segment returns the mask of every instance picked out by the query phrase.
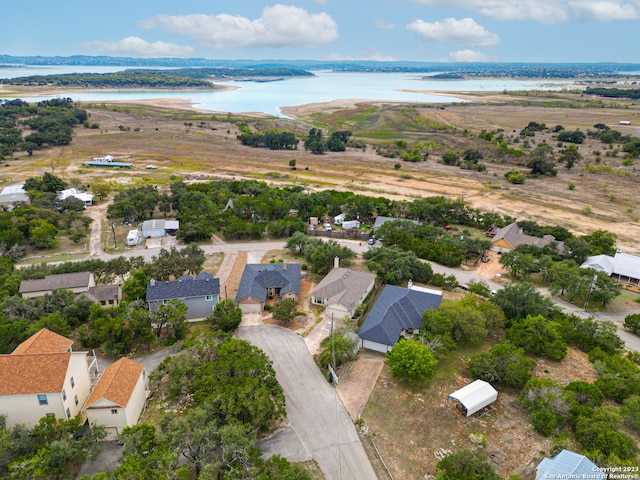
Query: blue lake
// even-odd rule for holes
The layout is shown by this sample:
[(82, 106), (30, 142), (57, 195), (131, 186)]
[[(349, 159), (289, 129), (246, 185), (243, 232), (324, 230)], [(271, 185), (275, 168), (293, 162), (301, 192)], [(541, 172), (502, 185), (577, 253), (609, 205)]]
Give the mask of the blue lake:
[[(418, 74), (396, 73), (351, 73), (324, 71), (314, 71), (315, 77), (301, 77), (269, 82), (230, 81), (221, 83), (239, 88), (234, 89), (211, 91), (160, 91), (156, 90), (63, 92), (54, 97), (69, 97), (77, 101), (117, 101), (156, 99), (160, 98), (185, 99), (193, 103), (196, 108), (212, 111), (237, 113), (246, 112), (260, 112), (280, 116), (282, 107), (344, 99), (383, 100), (422, 103), (447, 103), (460, 101), (453, 92), (532, 90), (536, 89), (551, 90), (563, 88), (567, 81), (539, 80), (506, 80), (500, 79), (478, 80), (429, 80)], [(55, 67), (0, 68), (0, 79), (31, 75), (96, 72), (103, 73), (123, 70), (127, 67)], [(27, 101), (39, 101), (48, 97), (22, 97)], [(451, 95), (433, 95), (426, 91), (452, 92)]]

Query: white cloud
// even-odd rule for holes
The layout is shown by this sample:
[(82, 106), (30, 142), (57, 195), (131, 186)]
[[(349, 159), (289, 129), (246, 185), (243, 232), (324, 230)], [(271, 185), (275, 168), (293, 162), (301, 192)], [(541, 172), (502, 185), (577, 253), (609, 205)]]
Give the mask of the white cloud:
[(564, 3), (567, 0), (445, 0), (412, 0), (416, 2), (431, 6), (453, 8), (465, 8), (474, 10), (492, 19), (505, 21), (514, 20), (519, 20), (524, 21), (529, 20), (547, 24), (551, 24), (562, 23), (568, 19), (567, 7)]
[(156, 57), (187, 57), (193, 55), (195, 51), (193, 47), (189, 46), (183, 46), (159, 41), (151, 43), (146, 41), (139, 37), (132, 36), (116, 41), (92, 41), (81, 44), (82, 48), (95, 54), (125, 55), (129, 56), (153, 58)]
[(189, 37), (195, 42), (211, 50), (230, 50), (246, 47), (267, 47), (280, 48), (312, 47), (330, 42), (338, 38), (337, 23), (327, 13), (310, 14), (306, 9), (278, 4), (271, 7), (265, 7), (260, 18), (253, 20), (240, 16), (234, 16), (226, 14), (212, 15), (195, 14), (181, 16), (157, 15), (138, 22), (140, 28), (161, 28), (173, 33)]
[(624, 3), (612, 1), (601, 1), (580, 0), (576, 1), (571, 1), (570, 5), (580, 18), (598, 21), (629, 20), (636, 20), (640, 18), (640, 4)]
[(496, 58), (485, 54), (480, 52), (473, 51), (473, 50), (466, 49), (464, 50), (460, 50), (450, 53), (447, 61), (452, 62), (489, 62), (496, 61)]
[(397, 59), (390, 55), (386, 54), (380, 50), (370, 47), (365, 52), (364, 60), (379, 61), (394, 61)]
[(447, 18), (443, 20), (429, 23), (419, 19), (407, 25), (406, 28), (419, 34), (422, 39), (426, 41), (442, 43), (450, 43), (480, 47), (484, 47), (497, 45), (500, 40), (498, 36), (488, 31), (482, 26), (476, 23), (474, 19), (470, 18), (464, 18), (459, 20), (452, 18)]
[(380, 29), (381, 30), (392, 30), (396, 28), (396, 25), (382, 20), (377, 20), (375, 23), (376, 28)]

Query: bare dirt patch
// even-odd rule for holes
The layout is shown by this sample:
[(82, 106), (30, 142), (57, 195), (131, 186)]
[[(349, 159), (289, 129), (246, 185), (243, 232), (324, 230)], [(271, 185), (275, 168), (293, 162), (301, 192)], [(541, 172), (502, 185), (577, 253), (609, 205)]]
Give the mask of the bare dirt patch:
[[(441, 449), (455, 452), (465, 449), (481, 448), (489, 457), (503, 479), (512, 473), (522, 474), (524, 478), (531, 478), (538, 461), (548, 452), (550, 441), (533, 430), (528, 414), (517, 404), (518, 391), (500, 388), (497, 402), (489, 412), (477, 418), (467, 419), (458, 410), (447, 405), (447, 396), (471, 381), (465, 366), (473, 351), (468, 351), (461, 355), (457, 354), (439, 363), (437, 376), (427, 388), (409, 387), (393, 379), (387, 366), (384, 367), (362, 417), (365, 423), (365, 428), (374, 439), (384, 459), (395, 478), (412, 479), (423, 479), (425, 475), (435, 475), (435, 467), (440, 458), (435, 455)], [(564, 383), (574, 379), (594, 380), (594, 371), (584, 354), (571, 350), (563, 362), (542, 363), (536, 372)], [(486, 435), (486, 447), (473, 442), (471, 435)]]

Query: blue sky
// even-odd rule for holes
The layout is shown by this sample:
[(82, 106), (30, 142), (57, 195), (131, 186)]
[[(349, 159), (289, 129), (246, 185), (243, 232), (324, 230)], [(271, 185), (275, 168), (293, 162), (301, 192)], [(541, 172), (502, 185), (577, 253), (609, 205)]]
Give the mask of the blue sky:
[(295, 0), (283, 2), (252, 0), (112, 0), (100, 2), (89, 0), (33, 0), (6, 2), (0, 10), (3, 19), (0, 31), (0, 54), (63, 56), (78, 54), (142, 57), (199, 57), (215, 59), (283, 59), (437, 61), (568, 62), (619, 62), (640, 63), (640, 0)]

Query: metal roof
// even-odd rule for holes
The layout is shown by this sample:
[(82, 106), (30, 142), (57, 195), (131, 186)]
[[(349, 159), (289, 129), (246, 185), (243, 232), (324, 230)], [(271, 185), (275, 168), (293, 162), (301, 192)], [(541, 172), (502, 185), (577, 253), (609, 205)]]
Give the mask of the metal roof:
[(557, 455), (553, 459), (545, 458), (537, 465), (538, 476), (542, 474), (546, 475), (550, 478), (561, 478), (560, 475), (569, 475), (573, 478), (586, 478), (603, 479), (607, 478), (606, 474), (600, 471), (596, 465), (583, 455), (564, 449)]
[(456, 399), (465, 407), (467, 411), (466, 415), (467, 417), (496, 401), (498, 393), (488, 382), (479, 379), (450, 394), (447, 400)]

